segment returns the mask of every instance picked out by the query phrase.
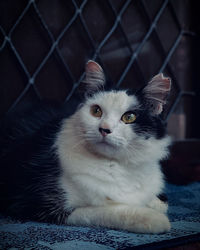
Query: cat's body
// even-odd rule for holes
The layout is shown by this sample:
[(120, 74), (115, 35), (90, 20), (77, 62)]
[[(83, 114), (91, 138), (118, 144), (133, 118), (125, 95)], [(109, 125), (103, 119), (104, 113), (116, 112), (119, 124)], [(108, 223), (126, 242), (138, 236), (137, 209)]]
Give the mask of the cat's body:
[[(129, 230), (134, 232), (153, 233), (165, 232), (171, 228), (166, 215), (167, 205), (160, 201), (157, 197), (162, 191), (164, 184), (163, 176), (158, 163), (167, 156), (170, 139), (165, 134), (165, 130), (159, 115), (162, 110), (162, 105), (170, 86), (169, 80), (160, 75), (147, 85), (142, 92), (134, 95), (129, 94), (125, 91), (98, 91), (99, 87), (104, 84), (104, 75), (99, 65), (91, 61), (86, 66), (86, 82), (89, 86), (89, 95), (84, 102), (73, 115), (66, 117), (66, 112), (52, 112), (49, 116), (47, 107), (40, 115), (43, 121), (37, 118), (37, 111), (29, 118), (24, 118), (25, 127), (14, 122), (15, 131), (7, 129), (0, 144), (5, 145), (0, 161), (2, 174), (0, 181), (1, 189), (0, 198), (3, 210), (18, 218), (76, 225), (104, 226), (112, 228)], [(157, 85), (158, 92), (153, 89), (152, 85)], [(8, 138), (10, 142), (6, 144)]]

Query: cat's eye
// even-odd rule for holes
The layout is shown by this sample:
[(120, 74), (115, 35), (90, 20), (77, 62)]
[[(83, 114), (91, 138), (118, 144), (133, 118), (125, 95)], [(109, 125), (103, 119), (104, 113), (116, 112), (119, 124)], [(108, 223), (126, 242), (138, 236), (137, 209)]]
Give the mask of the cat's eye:
[(136, 119), (136, 116), (133, 112), (129, 111), (131, 112), (127, 112), (124, 114), (123, 115), (121, 118), (121, 119), (125, 124), (129, 124), (133, 123)]
[(102, 115), (102, 112), (101, 108), (97, 105), (93, 105), (92, 107), (91, 105), (90, 112), (94, 117), (99, 117), (99, 119)]

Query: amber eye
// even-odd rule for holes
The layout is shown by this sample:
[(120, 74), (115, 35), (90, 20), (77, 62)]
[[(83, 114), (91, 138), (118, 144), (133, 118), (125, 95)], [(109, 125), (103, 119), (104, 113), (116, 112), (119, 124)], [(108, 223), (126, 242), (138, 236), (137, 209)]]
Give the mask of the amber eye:
[(133, 123), (136, 119), (136, 116), (133, 112), (129, 111), (131, 112), (127, 112), (124, 114), (123, 115), (121, 119), (125, 124), (129, 124)]
[(99, 119), (102, 115), (102, 112), (101, 108), (97, 105), (93, 105), (92, 107), (91, 105), (90, 112), (94, 117), (99, 117)]

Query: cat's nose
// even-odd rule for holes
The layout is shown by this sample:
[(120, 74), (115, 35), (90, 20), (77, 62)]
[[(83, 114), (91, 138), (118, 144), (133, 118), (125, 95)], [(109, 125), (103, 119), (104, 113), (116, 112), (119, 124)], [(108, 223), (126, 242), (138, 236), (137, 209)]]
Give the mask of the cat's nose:
[(109, 134), (113, 132), (111, 130), (106, 128), (101, 128), (100, 126), (99, 131), (102, 135), (103, 136), (107, 136), (105, 135)]

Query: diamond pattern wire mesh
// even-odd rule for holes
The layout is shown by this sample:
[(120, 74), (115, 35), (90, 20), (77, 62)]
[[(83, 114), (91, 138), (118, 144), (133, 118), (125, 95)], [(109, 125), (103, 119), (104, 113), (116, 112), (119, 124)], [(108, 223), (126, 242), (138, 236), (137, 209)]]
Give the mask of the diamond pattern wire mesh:
[[(177, 16), (173, 3), (168, 0), (154, 1), (154, 5), (150, 5), (148, 1), (142, 0), (126, 0), (122, 1), (106, 0), (101, 1), (93, 0), (49, 1), (45, 0), (39, 1), (35, 0), (10, 2), (2, 0), (0, 8), (3, 16), (0, 20), (0, 65), (4, 70), (0, 72), (2, 90), (1, 94), (2, 108), (1, 113), (9, 112), (25, 99), (55, 99), (62, 102), (68, 101), (75, 92), (84, 76), (84, 63), (89, 59), (97, 60), (102, 65), (109, 80), (111, 86), (127, 88), (136, 88), (145, 84), (151, 77), (159, 72), (163, 72), (169, 75), (173, 81), (173, 93), (165, 117), (167, 121), (184, 94), (195, 95), (190, 91), (183, 91), (172, 66), (173, 62), (173, 57), (184, 36), (192, 36), (196, 34), (184, 30)], [(9, 21), (7, 17), (11, 12), (13, 20)], [(170, 30), (166, 29), (168, 24)]]

